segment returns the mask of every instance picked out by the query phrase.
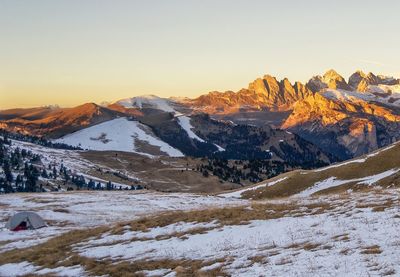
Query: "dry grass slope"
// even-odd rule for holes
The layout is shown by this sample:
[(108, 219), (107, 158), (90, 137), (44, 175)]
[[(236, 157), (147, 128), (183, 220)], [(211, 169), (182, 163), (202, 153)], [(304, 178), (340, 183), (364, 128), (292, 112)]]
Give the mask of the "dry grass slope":
[[(287, 197), (301, 192), (319, 182), (335, 176), (339, 180), (348, 180), (361, 178), (381, 173), (388, 170), (400, 168), (400, 144), (396, 144), (391, 148), (380, 152), (375, 155), (365, 156), (354, 159), (354, 160), (367, 159), (363, 162), (346, 162), (341, 166), (333, 166), (323, 170), (295, 171), (287, 173), (274, 179), (278, 179), (285, 176), (288, 177), (276, 185), (247, 191), (242, 194), (243, 198), (259, 199)], [(367, 186), (355, 184), (358, 182), (350, 182), (343, 185), (324, 190), (317, 193), (339, 193), (345, 191), (350, 188), (354, 190), (363, 190)], [(400, 174), (398, 173), (381, 180), (376, 183), (384, 187), (400, 185)]]

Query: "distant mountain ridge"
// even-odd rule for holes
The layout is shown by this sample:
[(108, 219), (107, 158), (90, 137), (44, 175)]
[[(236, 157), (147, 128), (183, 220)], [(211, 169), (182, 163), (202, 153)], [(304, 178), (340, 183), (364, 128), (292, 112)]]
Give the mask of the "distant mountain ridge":
[(400, 139), (399, 123), (400, 107), (400, 80), (392, 77), (357, 71), (350, 76), (348, 80), (332, 69), (323, 74), (314, 76), (304, 85), (298, 82), (293, 85), (286, 78), (279, 82), (273, 77), (267, 75), (252, 82), (247, 89), (243, 89), (237, 92), (213, 92), (199, 97), (187, 103), (196, 111), (206, 112), (221, 119), (228, 119), (238, 123), (259, 125), (272, 124), (279, 128), (287, 129), (314, 143), (326, 151), (344, 159), (364, 154), (389, 144)]
[[(139, 96), (121, 100), (102, 106), (90, 103), (73, 108), (37, 108), (0, 111), (0, 127), (10, 131), (19, 131), (52, 138), (58, 138), (86, 128), (123, 117), (135, 122), (139, 128), (146, 129), (147, 135), (156, 137), (156, 140), (145, 139), (139, 144), (141, 149), (147, 149), (148, 153), (161, 154), (147, 143), (160, 139), (184, 154), (198, 156), (218, 153), (222, 149), (229, 149), (229, 140), (238, 124), (257, 128), (257, 135), (273, 141), (278, 141), (280, 129), (285, 129), (312, 143), (326, 154), (341, 159), (345, 159), (364, 154), (400, 139), (399, 123), (400, 107), (400, 79), (358, 71), (351, 75), (348, 81), (334, 70), (328, 70), (325, 74), (312, 77), (305, 85), (300, 82), (291, 83), (287, 78), (279, 80), (268, 74), (251, 82), (248, 87), (235, 92), (211, 92), (194, 99), (184, 98), (163, 98), (152, 95)], [(264, 141), (257, 144), (249, 143), (246, 152), (252, 157), (266, 158), (267, 154)], [(213, 122), (231, 122), (228, 129), (217, 125)], [(239, 153), (233, 154), (226, 151), (222, 156), (238, 158)], [(208, 114), (207, 120), (198, 120), (203, 114)], [(204, 133), (205, 126), (215, 131)], [(273, 130), (264, 137), (265, 128)], [(239, 143), (233, 139), (231, 143)]]
[(28, 134), (51, 137), (58, 137), (81, 129), (96, 124), (112, 119), (118, 116), (123, 116), (120, 112), (103, 107), (93, 103), (87, 103), (85, 104), (71, 108), (60, 108), (44, 107), (28, 109), (16, 109), (0, 111), (0, 127), (10, 131), (17, 131)]

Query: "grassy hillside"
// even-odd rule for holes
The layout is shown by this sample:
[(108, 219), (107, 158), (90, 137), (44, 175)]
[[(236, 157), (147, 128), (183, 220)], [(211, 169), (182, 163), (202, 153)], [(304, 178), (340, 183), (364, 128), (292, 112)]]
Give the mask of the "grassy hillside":
[(250, 188), (239, 190), (233, 193), (234, 196), (246, 198), (257, 199), (284, 197), (295, 195), (302, 195), (319, 194), (331, 192), (342, 192), (349, 189), (356, 190), (361, 190), (372, 185), (379, 185), (384, 187), (400, 185), (400, 144), (398, 143), (364, 156), (344, 162), (331, 165), (324, 168), (313, 170), (299, 170), (286, 173), (264, 182), (258, 184)]

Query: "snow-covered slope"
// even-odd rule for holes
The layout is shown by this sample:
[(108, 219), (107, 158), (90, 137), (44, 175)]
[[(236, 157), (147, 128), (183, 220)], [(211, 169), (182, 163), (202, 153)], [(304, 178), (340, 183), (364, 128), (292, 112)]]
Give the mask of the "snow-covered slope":
[(172, 157), (179, 157), (184, 156), (180, 151), (172, 147), (155, 136), (148, 127), (136, 121), (131, 121), (126, 118), (117, 118), (73, 133), (56, 140), (58, 142), (80, 147), (84, 149), (104, 151), (107, 150), (131, 152), (142, 154), (146, 154), (137, 150), (137, 146), (138, 142), (144, 142), (154, 146), (159, 147), (161, 151)]
[(376, 102), (395, 107), (400, 107), (400, 86), (390, 86), (380, 85), (378, 86), (370, 86), (368, 91), (364, 92), (351, 91), (343, 90), (327, 89), (322, 91), (321, 94), (326, 97), (330, 99), (349, 102), (354, 103), (361, 101), (372, 102)]

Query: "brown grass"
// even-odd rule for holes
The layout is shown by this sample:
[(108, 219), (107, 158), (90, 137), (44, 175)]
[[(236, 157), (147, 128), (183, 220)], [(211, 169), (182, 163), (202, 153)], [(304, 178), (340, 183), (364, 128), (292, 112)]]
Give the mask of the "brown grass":
[(43, 204), (54, 203), (54, 199), (38, 198), (33, 198), (33, 197), (29, 199), (31, 201), (37, 203)]
[(317, 243), (311, 243), (309, 242), (307, 243), (302, 246), (302, 249), (309, 251), (315, 250), (317, 248), (321, 246), (321, 244)]
[(331, 238), (335, 241), (348, 241), (350, 240), (349, 235), (350, 234), (344, 233), (346, 234), (337, 235)]
[(269, 262), (268, 258), (262, 255), (255, 255), (257, 256), (250, 257), (249, 260), (251, 260), (254, 265), (254, 263), (263, 264), (268, 264)]
[(212, 261), (203, 262), (202, 260), (171, 260), (167, 259), (161, 260), (142, 260), (130, 262), (124, 261), (120, 262), (107, 259), (103, 260), (96, 260), (89, 258), (80, 256), (72, 251), (72, 246), (87, 239), (100, 235), (110, 230), (109, 227), (100, 227), (88, 230), (75, 230), (51, 239), (43, 244), (31, 247), (23, 250), (18, 249), (5, 252), (0, 255), (0, 264), (15, 263), (23, 261), (27, 261), (37, 266), (41, 266), (47, 268), (53, 268), (61, 266), (70, 266), (79, 265), (83, 266), (90, 275), (127, 276), (142, 276), (139, 271), (146, 270), (153, 270), (163, 268), (172, 270), (176, 269), (177, 276), (225, 276), (224, 272), (219, 268), (214, 269), (206, 272), (199, 270), (203, 267), (216, 262), (222, 262), (223, 259)]
[[(310, 213), (318, 208), (325, 209), (332, 208), (324, 203), (319, 203), (308, 205), (297, 205), (297, 203), (285, 204), (258, 203), (251, 206), (239, 206), (188, 211), (182, 211), (166, 212), (155, 216), (143, 218), (134, 221), (121, 223), (114, 226), (106, 226), (83, 230), (77, 230), (68, 232), (39, 245), (22, 250), (13, 250), (3, 253), (0, 257), (0, 264), (28, 261), (35, 265), (50, 268), (54, 268), (60, 266), (71, 266), (79, 264), (83, 266), (90, 274), (97, 275), (124, 276), (138, 276), (135, 272), (142, 270), (149, 270), (159, 268), (167, 268), (171, 269), (180, 268), (178, 276), (223, 276), (224, 274), (220, 269), (216, 269), (209, 272), (203, 272), (199, 269), (204, 266), (204, 261), (182, 260), (142, 261), (126, 262), (119, 262), (108, 260), (103, 260), (99, 261), (80, 256), (73, 252), (72, 246), (78, 243), (100, 236), (106, 232), (117, 234), (124, 232), (128, 224), (133, 231), (145, 231), (155, 227), (160, 227), (179, 222), (209, 222), (214, 221), (218, 222), (219, 226), (226, 225), (230, 225), (245, 224), (252, 220), (259, 219), (270, 219), (282, 217), (291, 214), (299, 214), (301, 208), (307, 207), (303, 213)], [(210, 229), (204, 228), (196, 228), (186, 232), (171, 234), (167, 237), (161, 236), (156, 239), (165, 239), (174, 236), (185, 239), (185, 235), (206, 232)], [(305, 248), (311, 249), (315, 246), (310, 244), (305, 246)]]
[(383, 211), (388, 208), (391, 208), (398, 205), (399, 203), (399, 201), (397, 200), (395, 201), (391, 199), (387, 200), (384, 203), (380, 202), (369, 202), (365, 203), (363, 202), (357, 203), (356, 208), (362, 209), (367, 208), (372, 208), (372, 211), (376, 212), (380, 212)]
[(363, 248), (363, 251), (362, 249), (361, 254), (380, 254), (382, 253), (382, 249), (381, 251), (380, 246), (376, 245), (374, 245), (367, 247)]
[(348, 248), (344, 248), (346, 249), (342, 249), (339, 253), (343, 255), (348, 255), (351, 250)]
[(135, 184), (134, 180), (124, 180), (107, 171), (112, 168), (116, 171), (127, 172), (141, 179), (140, 184), (154, 190), (166, 192), (184, 192), (215, 193), (240, 187), (240, 185), (227, 182), (222, 182), (215, 176), (203, 177), (201, 172), (190, 170), (203, 162), (199, 159), (186, 157), (182, 158), (176, 158), (162, 157), (155, 159), (148, 158), (134, 153), (108, 151), (104, 152), (90, 151), (79, 153), (86, 159), (98, 165), (103, 170), (99, 171), (94, 168), (87, 173), (99, 178), (116, 182), (130, 184)]
[[(219, 208), (214, 208), (202, 210), (182, 211), (165, 212), (154, 216), (141, 218), (131, 222), (126, 222), (118, 224), (116, 228), (111, 232), (114, 234), (120, 234), (124, 232), (124, 226), (129, 225), (133, 231), (145, 231), (155, 227), (161, 227), (180, 222), (210, 222), (215, 221), (222, 225), (234, 225), (247, 224), (252, 220), (264, 220), (280, 218), (284, 216), (299, 216), (322, 213), (335, 208), (329, 204), (325, 202), (306, 204), (298, 204), (294, 202), (292, 203), (282, 203), (277, 204), (271, 203), (253, 203), (250, 208), (247, 206), (239, 206)], [(193, 232), (203, 231), (201, 230), (193, 230)]]
[(60, 236), (53, 238), (42, 244), (28, 248), (23, 250), (17, 249), (2, 253), (0, 257), (0, 264), (11, 263), (22, 261), (28, 261), (38, 265), (49, 267), (56, 267), (58, 263), (66, 258), (71, 251), (71, 245), (80, 242), (85, 239), (105, 232), (108, 227), (100, 227), (87, 230), (79, 230), (71, 231)]

